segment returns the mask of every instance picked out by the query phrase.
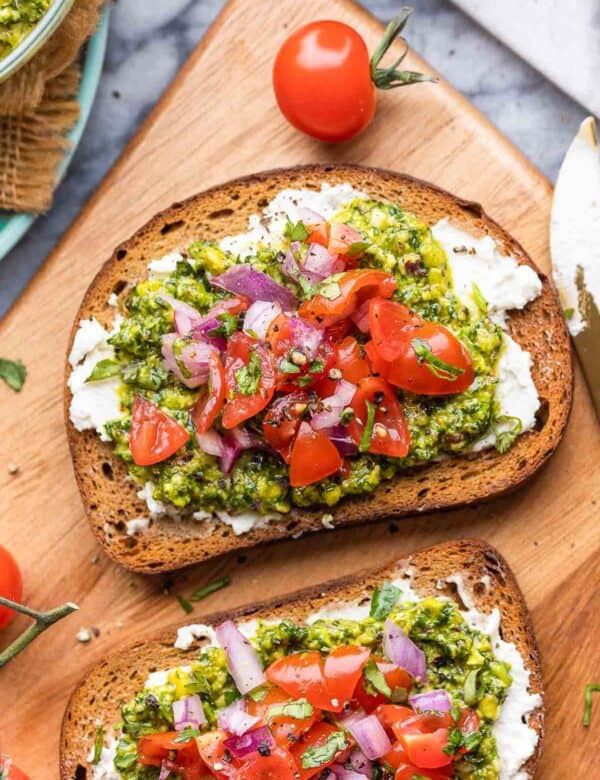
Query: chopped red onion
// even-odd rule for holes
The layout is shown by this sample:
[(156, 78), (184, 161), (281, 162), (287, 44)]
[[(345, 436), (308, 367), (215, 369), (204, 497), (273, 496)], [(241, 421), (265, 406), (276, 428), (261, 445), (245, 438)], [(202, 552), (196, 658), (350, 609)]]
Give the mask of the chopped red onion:
[(295, 253), (300, 245), (296, 242), (294, 242), (287, 251), (282, 262), (282, 270), (291, 279), (297, 280), (300, 275), (300, 270), (297, 258)]
[(255, 752), (263, 745), (269, 748), (275, 747), (275, 741), (271, 732), (267, 726), (264, 726), (239, 736), (234, 736), (224, 741), (223, 745), (235, 758), (240, 758), (250, 753)]
[(300, 207), (297, 212), (300, 220), (306, 227), (315, 229), (325, 225), (326, 223), (325, 218), (315, 211), (305, 207)]
[(246, 312), (243, 325), (243, 330), (253, 336), (262, 341), (266, 338), (269, 327), (275, 318), (283, 312), (278, 302), (256, 301), (251, 305)]
[(279, 303), (285, 311), (294, 310), (298, 304), (298, 300), (292, 292), (277, 282), (268, 275), (248, 264), (234, 265), (218, 277), (212, 277), (211, 284), (233, 293), (247, 296), (252, 301), (266, 301)]
[(372, 778), (372, 772), (368, 774), (354, 770), (355, 769), (348, 768), (341, 764), (334, 764), (331, 768), (331, 773), (327, 777), (333, 776), (336, 780), (363, 780)]
[(252, 716), (247, 713), (247, 701), (241, 697), (217, 713), (217, 724), (219, 728), (237, 736), (241, 736), (251, 729), (261, 719), (257, 716)]
[(443, 712), (449, 712), (452, 707), (451, 699), (448, 693), (442, 689), (435, 689), (430, 691), (409, 696), (409, 702), (413, 708), (418, 712), (434, 711)]
[(389, 619), (385, 621), (383, 636), (383, 650), (386, 657), (395, 664), (405, 670), (415, 678), (423, 681), (427, 679), (426, 660), (424, 652), (394, 623)]
[(209, 371), (209, 356), (214, 352), (214, 348), (209, 344), (193, 341), (184, 346), (180, 355), (180, 360), (191, 375), (198, 378), (202, 377), (204, 382), (208, 381)]
[(359, 708), (355, 710), (343, 710), (336, 718), (337, 722), (341, 724), (346, 730), (349, 730), (349, 725), (362, 719), (366, 716), (366, 712), (363, 708)]
[(224, 474), (228, 474), (233, 467), (242, 450), (241, 446), (231, 437), (225, 434), (222, 438), (224, 449), (223, 454), (220, 459), (220, 467)]
[(360, 749), (368, 759), (373, 760), (381, 757), (391, 750), (391, 742), (379, 720), (375, 715), (370, 715), (361, 720), (353, 723), (349, 726), (349, 731), (355, 739)]
[(303, 273), (309, 273), (313, 276), (318, 277), (318, 282), (334, 274), (342, 272), (345, 266), (343, 260), (337, 255), (331, 254), (326, 248), (319, 244), (314, 243), (309, 246), (307, 255), (302, 268)]
[(177, 767), (175, 763), (167, 759), (164, 759), (161, 764), (161, 768), (158, 780), (167, 780), (172, 772), (175, 774), (177, 773)]
[(354, 771), (362, 773), (368, 777), (371, 777), (373, 772), (373, 767), (371, 762), (360, 749), (356, 748), (349, 755), (347, 762)]
[(228, 669), (239, 691), (244, 695), (265, 682), (265, 676), (260, 658), (248, 640), (238, 629), (233, 621), (228, 620), (218, 626), (216, 630), (216, 636), (219, 643), (226, 653)]
[(351, 318), (356, 327), (363, 333), (368, 333), (370, 329), (369, 318), (369, 300), (365, 300), (354, 313)]
[(225, 452), (225, 445), (222, 437), (218, 432), (212, 429), (204, 433), (196, 432), (196, 439), (202, 451), (207, 454), (222, 458)]
[(208, 378), (208, 361), (206, 364), (206, 370), (201, 370), (197, 373), (185, 377), (174, 354), (173, 345), (178, 336), (176, 333), (170, 333), (162, 336), (162, 342), (161, 351), (163, 359), (163, 364), (166, 369), (174, 374), (180, 382), (181, 382), (187, 387), (191, 389), (197, 388), (206, 382)]
[(158, 295), (172, 307), (174, 314), (174, 321), (176, 330), (179, 336), (186, 336), (202, 319), (202, 315), (194, 307), (179, 300), (168, 294), (162, 292)]
[(301, 351), (311, 361), (316, 357), (318, 349), (322, 342), (323, 332), (299, 317), (294, 316), (289, 319), (290, 333), (290, 339), (292, 346)]
[(314, 429), (330, 428), (340, 424), (341, 416), (344, 409), (351, 403), (356, 391), (356, 386), (342, 379), (337, 382), (335, 393), (332, 395), (322, 400), (323, 409), (312, 416), (311, 424)]
[(243, 450), (251, 448), (263, 448), (263, 444), (259, 437), (242, 428), (237, 427), (222, 435), (217, 431), (212, 429), (205, 433), (196, 432), (196, 439), (203, 452), (218, 457), (220, 461), (220, 468), (226, 474), (230, 472), (238, 457)]
[(340, 424), (324, 430), (323, 431), (337, 448), (342, 457), (352, 457), (358, 454), (358, 449), (356, 444), (350, 435), (347, 427)]
[(247, 430), (246, 428), (238, 426), (229, 430), (228, 434), (242, 450), (253, 448), (264, 448), (264, 443), (259, 436)]
[(200, 697), (196, 694), (174, 701), (172, 705), (175, 731), (181, 731), (187, 727), (197, 729), (208, 724), (207, 723)]

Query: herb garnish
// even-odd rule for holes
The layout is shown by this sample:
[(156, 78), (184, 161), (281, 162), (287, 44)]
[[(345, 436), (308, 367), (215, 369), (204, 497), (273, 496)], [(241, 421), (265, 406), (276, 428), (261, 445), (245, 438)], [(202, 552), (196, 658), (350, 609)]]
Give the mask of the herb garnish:
[(102, 726), (97, 728), (93, 751), (92, 764), (94, 765), (98, 764), (100, 760), (102, 755), (102, 751), (104, 743), (104, 730)]
[(366, 241), (357, 241), (349, 245), (347, 254), (351, 257), (355, 257), (362, 254), (370, 245), (370, 242)]
[(208, 332), (208, 335), (214, 337), (222, 337), (229, 338), (238, 328), (238, 317), (228, 312), (225, 312), (217, 315), (217, 318), (222, 324)]
[(291, 241), (298, 241), (302, 242), (306, 240), (310, 234), (310, 233), (302, 221), (295, 222), (295, 224), (287, 217), (283, 235)]
[(478, 285), (474, 282), (472, 282), (472, 296), (475, 303), (479, 311), (482, 315), (486, 315), (488, 311), (488, 303), (481, 291)]
[(235, 378), (238, 391), (243, 395), (251, 396), (257, 393), (259, 388), (260, 382), (262, 375), (262, 368), (260, 360), (256, 352), (252, 352), (249, 359), (248, 364), (235, 371)]
[[(496, 437), (495, 448), (503, 455), (512, 445), (522, 430), (522, 421), (517, 417), (504, 415), (497, 417), (492, 426)], [(504, 423), (511, 423), (513, 427), (508, 430), (497, 432), (496, 426)]]
[(101, 381), (118, 375), (120, 371), (120, 366), (116, 361), (109, 359), (102, 359), (94, 367), (86, 382)]
[(338, 280), (341, 275), (337, 274), (328, 278), (318, 286), (316, 293), (330, 300), (334, 300), (340, 297), (342, 293)]
[(383, 673), (379, 669), (374, 659), (370, 658), (364, 669), (364, 676), (367, 681), (375, 691), (384, 695), (390, 699), (392, 695), (392, 691), (387, 682)]
[(575, 309), (571, 307), (564, 309), (563, 314), (564, 312), (564, 316), (566, 319), (570, 319), (574, 316), (575, 312)]
[(385, 620), (388, 616), (400, 597), (400, 590), (390, 582), (384, 582), (380, 589), (375, 585), (372, 596), (370, 610), (370, 617), (379, 620)]
[(282, 716), (300, 720), (311, 717), (314, 711), (313, 707), (305, 698), (271, 706), (267, 713), (267, 720), (269, 721)]
[(278, 367), (283, 373), (288, 374), (293, 374), (300, 373), (300, 368), (287, 358), (283, 358), (278, 362)]
[(600, 692), (600, 684), (589, 684), (585, 686), (585, 704), (584, 711), (583, 724), (586, 728), (590, 725), (592, 704), (592, 692)]
[(172, 740), (176, 743), (187, 743), (192, 739), (200, 735), (200, 730), (189, 726), (187, 726)]
[(310, 747), (302, 754), (301, 763), (303, 769), (317, 768), (333, 761), (337, 753), (348, 748), (348, 741), (343, 731), (338, 731), (330, 734), (326, 741), (321, 745)]
[(477, 703), (477, 683), (478, 669), (473, 669), (466, 675), (464, 686), (464, 700), (467, 705), (471, 707)]
[(0, 357), (0, 378), (4, 380), (9, 387), (18, 393), (22, 388), (26, 379), (27, 371), (25, 366), (21, 360), (14, 361)]
[(229, 576), (225, 576), (220, 579), (208, 584), (205, 586), (193, 592), (190, 597), (190, 601), (195, 602), (199, 601), (205, 598), (209, 595), (230, 585), (231, 581)]
[(193, 607), (189, 600), (182, 596), (178, 595), (176, 597), (182, 609), (188, 614), (193, 611)]
[(462, 747), (468, 752), (475, 750), (480, 744), (483, 738), (483, 734), (479, 731), (463, 734), (459, 728), (451, 728), (448, 733), (448, 744), (443, 748), (443, 752), (449, 755), (455, 755)]
[(457, 367), (442, 360), (433, 353), (429, 343), (422, 339), (416, 338), (411, 340), (411, 345), (416, 355), (419, 364), (424, 364), (435, 377), (450, 381), (456, 381), (457, 376), (465, 373), (464, 369)]
[(370, 401), (366, 401), (367, 415), (367, 420), (360, 439), (359, 448), (359, 452), (368, 452), (370, 448), (375, 419), (376, 410), (377, 408), (375, 404)]

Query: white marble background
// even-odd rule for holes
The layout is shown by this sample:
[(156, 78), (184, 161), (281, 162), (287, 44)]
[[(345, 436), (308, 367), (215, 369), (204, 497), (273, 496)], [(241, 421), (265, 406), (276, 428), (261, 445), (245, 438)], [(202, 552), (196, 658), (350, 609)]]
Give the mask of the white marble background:
[[(200, 39), (222, 6), (225, 0), (118, 0), (113, 7), (106, 62), (95, 105), (82, 141), (64, 181), (57, 192), (53, 209), (35, 223), (30, 232), (0, 265), (0, 316), (5, 313), (94, 190), (125, 145)], [(482, 29), (446, 0), (411, 0), (415, 11), (407, 33), (411, 45), (443, 74), (507, 135), (550, 179), (554, 179), (569, 141), (585, 114), (584, 110)], [(386, 23), (405, 4), (396, 0), (363, 0), (363, 4)], [(496, 3), (500, 0), (479, 0)]]

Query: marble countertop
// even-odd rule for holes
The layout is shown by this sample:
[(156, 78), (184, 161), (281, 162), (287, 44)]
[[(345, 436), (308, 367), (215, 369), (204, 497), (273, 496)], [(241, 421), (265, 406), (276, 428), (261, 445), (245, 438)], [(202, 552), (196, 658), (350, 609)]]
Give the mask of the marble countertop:
[[(142, 0), (118, 0), (112, 11), (107, 57), (95, 104), (86, 131), (65, 179), (57, 192), (52, 210), (36, 222), (29, 233), (0, 265), (0, 317), (7, 311), (107, 172), (139, 125), (187, 58), (223, 5), (225, 0), (171, 0), (167, 3)], [(585, 114), (584, 110), (446, 0), (413, 0), (414, 16), (407, 32), (411, 45), (442, 73), (508, 136), (550, 179), (554, 180), (569, 142)], [(395, 0), (362, 0), (370, 11), (386, 22), (397, 12), (401, 4)]]

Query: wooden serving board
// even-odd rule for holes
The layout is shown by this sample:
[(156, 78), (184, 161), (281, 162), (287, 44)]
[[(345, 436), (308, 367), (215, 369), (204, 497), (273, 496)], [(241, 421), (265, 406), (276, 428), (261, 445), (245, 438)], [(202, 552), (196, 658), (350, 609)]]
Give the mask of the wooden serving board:
[[(27, 603), (42, 608), (74, 599), (82, 611), (51, 629), (0, 672), (0, 745), (35, 779), (56, 777), (60, 720), (70, 691), (86, 668), (122, 642), (139, 638), (176, 621), (189, 621), (173, 597), (164, 595), (164, 580), (132, 575), (108, 561), (98, 549), (84, 517), (67, 450), (62, 409), (62, 376), (68, 333), (83, 292), (113, 247), (160, 209), (210, 185), (257, 170), (308, 162), (351, 161), (391, 168), (433, 181), (461, 196), (478, 202), (520, 240), (542, 269), (548, 270), (548, 225), (551, 191), (548, 181), (485, 119), (445, 82), (382, 94), (376, 120), (360, 139), (338, 146), (325, 146), (295, 132), (281, 119), (270, 87), (270, 70), (275, 52), (286, 32), (313, 18), (338, 18), (358, 27), (372, 50), (382, 32), (381, 24), (348, 0), (252, 0), (231, 0), (102, 185), (1, 326), (1, 355), (24, 358), (30, 371), (24, 390), (18, 395), (0, 386), (0, 540), (19, 558), (24, 574)], [(600, 749), (600, 700), (590, 730), (581, 727), (584, 685), (599, 677), (596, 649), (600, 623), (597, 502), (600, 498), (598, 425), (578, 371), (573, 413), (564, 441), (547, 468), (518, 493), (477, 508), (342, 531), (334, 531), (208, 562), (175, 578), (171, 593), (182, 593), (229, 572), (234, 586), (197, 605), (195, 615), (268, 597), (380, 563), (436, 541), (465, 535), (482, 537), (498, 547), (516, 572), (533, 614), (544, 663), (547, 698), (547, 738), (539, 777), (592, 777), (593, 754)], [(74, 636), (81, 626), (98, 628), (101, 634), (87, 645), (78, 644)], [(26, 623), (20, 618), (1, 638), (3, 644)], [(428, 70), (426, 63), (411, 55), (409, 67)], [(11, 461), (20, 466), (17, 475), (7, 473)]]

